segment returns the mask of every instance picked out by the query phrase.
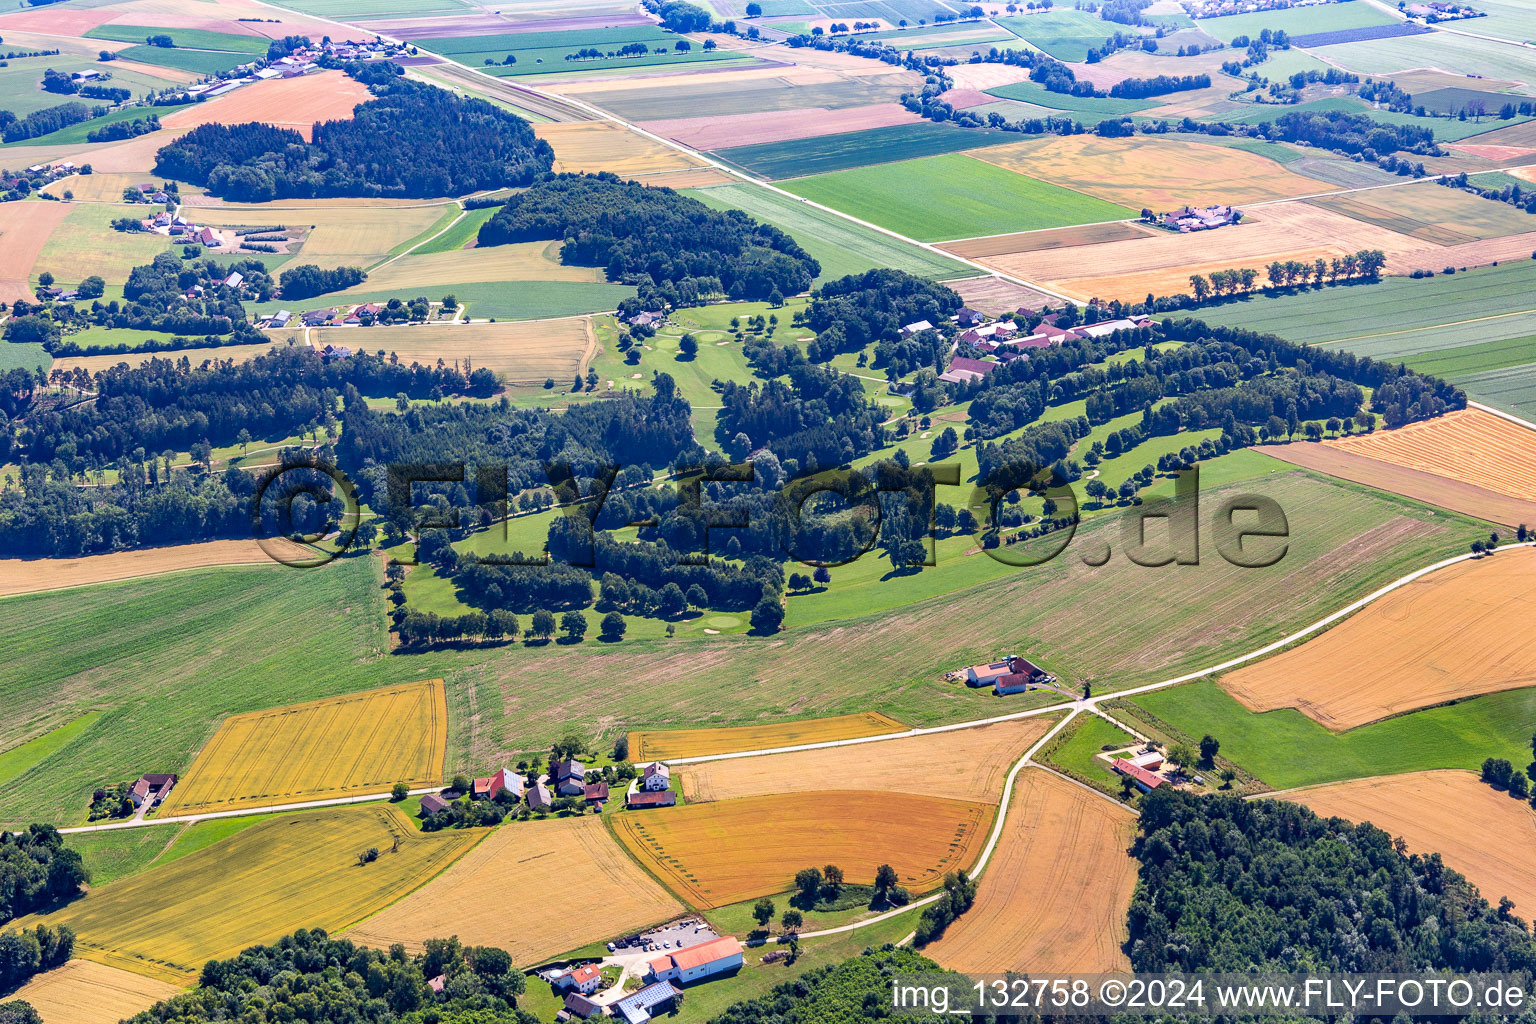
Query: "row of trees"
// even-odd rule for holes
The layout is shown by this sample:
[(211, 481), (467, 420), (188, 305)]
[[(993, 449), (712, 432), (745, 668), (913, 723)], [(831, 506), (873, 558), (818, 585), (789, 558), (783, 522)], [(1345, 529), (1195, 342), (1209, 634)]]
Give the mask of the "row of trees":
[[(63, 966), (70, 959), (75, 941), (75, 933), (67, 926), (52, 927), (40, 923), (34, 928), (0, 934), (0, 993), (12, 991), (22, 986), (36, 974)], [(0, 1012), (0, 1022), (5, 1016)]]

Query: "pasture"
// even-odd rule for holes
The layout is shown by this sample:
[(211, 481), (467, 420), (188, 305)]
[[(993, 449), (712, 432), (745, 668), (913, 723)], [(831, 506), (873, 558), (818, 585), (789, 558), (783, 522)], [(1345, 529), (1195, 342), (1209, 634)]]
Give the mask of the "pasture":
[(321, 349), (326, 344), (345, 344), (373, 351), (394, 352), (402, 361), (433, 365), (439, 360), (462, 365), (467, 359), (472, 368), (488, 368), (507, 384), (540, 385), (549, 377), (567, 388), (575, 374), (583, 373), (596, 349), (589, 318), (577, 317), (531, 323), (506, 322), (451, 325), (373, 327), (361, 335), (346, 328), (324, 328), (311, 331), (312, 342)]
[(675, 759), (705, 755), (770, 749), (907, 731), (907, 726), (884, 713), (868, 712), (839, 716), (724, 728), (649, 730), (629, 732), (630, 755), (635, 762)]
[(1081, 714), (1056, 737), (1041, 754), (1046, 763), (1079, 780), (1111, 794), (1118, 794), (1117, 776), (1113, 774), (1107, 761), (1096, 757), (1105, 747), (1126, 747), (1135, 743), (1135, 738), (1099, 715)]
[(895, 161), (903, 161), (1016, 141), (1016, 134), (986, 129), (970, 129), (927, 121), (716, 150), (716, 157), (766, 179), (776, 180), (821, 174)]
[(690, 906), (708, 909), (790, 889), (796, 870), (833, 863), (844, 869), (848, 882), (871, 883), (878, 865), (890, 863), (904, 886), (919, 893), (939, 887), (946, 872), (969, 866), (985, 842), (994, 809), (972, 802), (928, 796), (823, 790), (817, 793), (764, 796), (654, 810), (625, 811), (613, 817), (613, 830), (626, 848)]
[(30, 1004), (45, 1021), (68, 1021), (72, 1024), (115, 1024), (177, 994), (180, 986), (83, 959), (72, 959), (63, 966), (36, 976), (26, 984), (6, 996), (6, 1000), (18, 1000)]
[(700, 189), (689, 194), (715, 209), (741, 209), (754, 217), (788, 232), (821, 264), (820, 282), (877, 268), (894, 268), (926, 278), (941, 280), (980, 274), (974, 269), (949, 258), (767, 190), (743, 183)]
[(201, 752), (160, 808), (161, 817), (381, 792), (399, 781), (417, 787), (441, 782), (448, 720), (442, 679), (435, 679), (229, 717)]
[[(921, 241), (934, 241), (1131, 218), (1137, 212), (967, 155), (949, 154), (793, 180), (786, 185), (789, 191)], [(981, 155), (1015, 148), (1010, 146), (977, 151)]]
[[(439, 873), (484, 837), (484, 833), (454, 830), (424, 835), (394, 807), (374, 805), (313, 811), (272, 818), (163, 867), (104, 886), (54, 912), (20, 920), (21, 927), (38, 922), (70, 925), (78, 935), (76, 951), (82, 958), (180, 984), (190, 983), (207, 960), (231, 958), (252, 944), (268, 943), (301, 926), (338, 931), (403, 897)], [(357, 855), (373, 847), (381, 852), (375, 863), (359, 864)]]
[[(1520, 548), (1445, 568), (1379, 599), (1322, 634), (1279, 655), (1225, 674), (1220, 684), (1243, 705), (1256, 713), (1292, 706), (1332, 730), (1341, 731), (1404, 712), (1492, 692), (1536, 685), (1536, 674), (1529, 669), (1536, 651), (1536, 634), (1529, 625), (1536, 602), (1536, 551)], [(1465, 643), (1469, 635), (1478, 635), (1478, 643)]]
[(1531, 474), (1536, 467), (1536, 433), (1495, 415), (1468, 408), (1394, 429), (1354, 435), (1322, 442), (1340, 450), (1472, 484), (1527, 501), (1536, 500), (1536, 485)]
[(1149, 136), (1107, 140), (1091, 134), (1029, 141), (977, 151), (977, 158), (1132, 209), (1132, 215), (1144, 207), (1163, 212), (1184, 205), (1239, 204), (1287, 198), (1328, 190), (1326, 185), (1289, 171), (1274, 160), (1241, 149)]
[(839, 789), (865, 789), (927, 795), (942, 793), (948, 797), (990, 804), (999, 803), (1006, 773), (1054, 721), (1047, 715), (991, 725), (913, 737), (900, 737), (866, 744), (703, 763), (676, 768), (688, 802), (695, 803), (792, 792), (819, 792), (834, 778)]
[[(406, 300), (420, 296), (436, 301), (451, 293), (474, 320), (547, 320), (615, 310), (622, 300), (635, 294), (635, 287), (628, 285), (574, 281), (519, 280), (451, 284), (430, 288), (413, 287), (400, 290), (375, 290), (366, 282), (356, 290), (327, 294), (322, 300), (334, 304), (386, 303), (391, 297)], [(270, 313), (285, 307), (281, 301), (275, 300), (264, 304), (249, 302), (245, 304), (248, 312)], [(384, 329), (376, 326), (371, 331)]]
[[(412, 952), (420, 952), (425, 939), (455, 934), (465, 943), (505, 948), (518, 966), (532, 966), (564, 952), (655, 924), (681, 912), (683, 908), (619, 846), (598, 816), (510, 822), (492, 831), (484, 841), (433, 881), (352, 928), (345, 937), (380, 949), (399, 942)], [(560, 899), (529, 898), (530, 894), (550, 894), (560, 892)], [(573, 870), (580, 884), (569, 885)]]
[(1078, 10), (1056, 9), (994, 19), (996, 24), (1060, 61), (1079, 62), (1085, 61), (1090, 48), (1101, 48), (1106, 38), (1112, 36), (1117, 29), (1124, 30), (1124, 26), (1110, 23)]
[(1527, 867), (1536, 853), (1536, 818), (1527, 804), (1489, 786), (1467, 771), (1434, 771), (1357, 781), (1305, 790), (1285, 796), (1325, 817), (1340, 817), (1356, 823), (1368, 822), (1406, 841), (1410, 854), (1440, 854), (1446, 866), (1465, 875), (1492, 905), (1507, 896), (1514, 902), (1514, 912), (1527, 920), (1536, 914), (1536, 882)]
[(53, 362), (51, 357), (41, 343), (26, 343), (10, 342), (0, 345), (0, 372), (7, 372), (12, 369), (21, 368), (32, 370), (48, 370)]
[(1511, 690), (1395, 717), (1336, 734), (1292, 708), (1260, 713), (1250, 712), (1213, 681), (1200, 681), (1136, 696), (1133, 703), (1193, 741), (1208, 733), (1221, 741), (1221, 754), (1276, 790), (1354, 779), (1439, 769), (1476, 770), (1487, 756), (1502, 757), (1520, 765), (1530, 762), (1530, 723), (1536, 713), (1536, 688)]
[(1040, 768), (1027, 768), (1019, 774), (997, 848), (981, 876), (974, 906), (949, 926), (941, 939), (927, 947), (924, 953), (946, 968), (965, 972), (1036, 971), (1125, 971), (1130, 965), (1119, 945), (1126, 939), (1125, 912), (1136, 884), (1137, 862), (1125, 852), (1134, 834), (1134, 814), (1108, 799), (1096, 796)]
[[(417, 245), (409, 253), (414, 256), (451, 252), (473, 247), (480, 227), (498, 210), (495, 206), (476, 210), (467, 210), (439, 234)], [(547, 268), (552, 272), (554, 267)]]

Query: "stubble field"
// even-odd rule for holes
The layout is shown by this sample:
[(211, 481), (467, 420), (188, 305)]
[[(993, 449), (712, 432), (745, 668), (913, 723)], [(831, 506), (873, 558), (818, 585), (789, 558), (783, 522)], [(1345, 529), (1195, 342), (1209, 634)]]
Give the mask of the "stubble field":
[(662, 921), (682, 911), (681, 905), (623, 851), (597, 816), (507, 823), (431, 883), (351, 929), (345, 937), (380, 949), (397, 942), (418, 953), (425, 939), (455, 934), (466, 944), (493, 945), (507, 950), (519, 966), (529, 966), (588, 943), (613, 937)]
[(1526, 500), (1536, 500), (1536, 433), (1491, 413), (1469, 408), (1396, 428), (1324, 441), (1325, 446), (1456, 480), (1465, 481), (1494, 492)]
[(311, 331), (311, 342), (318, 348), (331, 344), (396, 353), (402, 361), (433, 365), (440, 359), (452, 363), (469, 359), (473, 367), (489, 369), (505, 382), (516, 384), (540, 384), (548, 377), (568, 387), (575, 373), (582, 372), (596, 349), (588, 317), (570, 317), (556, 320), (438, 325), (373, 327), (362, 333), (344, 328), (325, 328)]
[(691, 906), (708, 909), (790, 889), (795, 872), (804, 867), (837, 864), (850, 882), (871, 883), (878, 865), (890, 863), (905, 887), (919, 893), (937, 888), (946, 872), (969, 866), (984, 843), (994, 810), (978, 803), (927, 796), (822, 790), (817, 793), (766, 796), (645, 811), (624, 811), (613, 824), (620, 841)]
[(1520, 548), (1444, 568), (1377, 600), (1321, 635), (1282, 654), (1222, 676), (1221, 685), (1249, 709), (1260, 712), (1291, 706), (1331, 729), (1345, 730), (1396, 714), (1481, 694), (1536, 685), (1536, 629), (1531, 626), (1536, 607), (1536, 550)]
[(398, 781), (417, 787), (442, 781), (447, 715), (443, 680), (436, 679), (229, 717), (160, 807), (162, 817), (384, 791)]
[(6, 1000), (19, 1000), (30, 1004), (48, 1024), (57, 1021), (72, 1024), (115, 1024), (177, 994), (181, 989), (169, 983), (83, 959), (72, 959), (62, 967), (36, 976), (25, 985), (6, 996)]
[(1131, 811), (1042, 769), (1029, 768), (1019, 774), (999, 843), (979, 882), (976, 903), (924, 951), (944, 967), (962, 972), (1041, 971), (1109, 972), (1129, 969), (1129, 962), (1120, 948), (1126, 937), (1125, 913), (1136, 881), (1137, 862), (1126, 853), (1134, 832), (1134, 816)]
[(630, 755), (636, 761), (667, 760), (705, 755), (768, 749), (907, 731), (906, 725), (882, 713), (867, 712), (826, 718), (711, 729), (688, 729), (635, 731), (629, 734)]
[[(0, 558), (0, 597), (6, 597), (223, 565), (272, 564), (271, 556), (253, 540), (225, 540), (157, 548), (148, 548), (68, 559), (26, 560)], [(297, 553), (297, 549), (286, 540), (277, 540), (280, 549)], [(130, 357), (110, 357), (123, 362)]]

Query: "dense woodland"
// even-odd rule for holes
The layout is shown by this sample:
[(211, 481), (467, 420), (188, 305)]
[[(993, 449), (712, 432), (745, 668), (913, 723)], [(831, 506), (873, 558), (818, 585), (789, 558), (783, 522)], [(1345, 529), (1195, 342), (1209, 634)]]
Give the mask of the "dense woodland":
[(63, 838), (54, 826), (34, 824), (22, 833), (0, 832), (0, 927), (10, 921), (77, 895), (81, 886), (89, 882), (90, 876), (79, 854), (65, 846)]
[(311, 143), (295, 131), (257, 123), (230, 125), (205, 123), (159, 151), (155, 168), (158, 175), (199, 184), (226, 200), (242, 202), (266, 202), (274, 199), (337, 196), (438, 197), (527, 184), (552, 165), (553, 153), (524, 120), (482, 99), (461, 97), (442, 88), (396, 76), (384, 81), (370, 68), (370, 88), (376, 97), (357, 106), (353, 118), (316, 123)]
[(604, 267), (609, 279), (639, 285), (644, 308), (696, 305), (702, 298), (771, 299), (805, 291), (821, 268), (789, 235), (738, 210), (716, 211), (669, 188), (646, 186), (605, 172), (599, 175), (563, 174), (546, 177), (512, 198), (479, 229), (479, 245), (564, 239), (560, 258), (567, 264)]

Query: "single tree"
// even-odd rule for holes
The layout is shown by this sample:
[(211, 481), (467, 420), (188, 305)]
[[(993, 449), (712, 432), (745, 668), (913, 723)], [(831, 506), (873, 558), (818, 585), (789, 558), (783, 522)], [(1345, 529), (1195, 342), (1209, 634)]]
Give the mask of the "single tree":
[(618, 611), (609, 611), (602, 619), (600, 623), (600, 632), (603, 639), (609, 641), (617, 641), (623, 638), (627, 627), (624, 617)]
[(797, 930), (803, 925), (803, 914), (798, 909), (790, 908), (784, 911), (781, 917), (781, 925), (786, 932), (792, 932)]
[(771, 899), (765, 896), (757, 900), (753, 907), (753, 917), (759, 926), (766, 926), (772, 919), (776, 911), (775, 905)]

